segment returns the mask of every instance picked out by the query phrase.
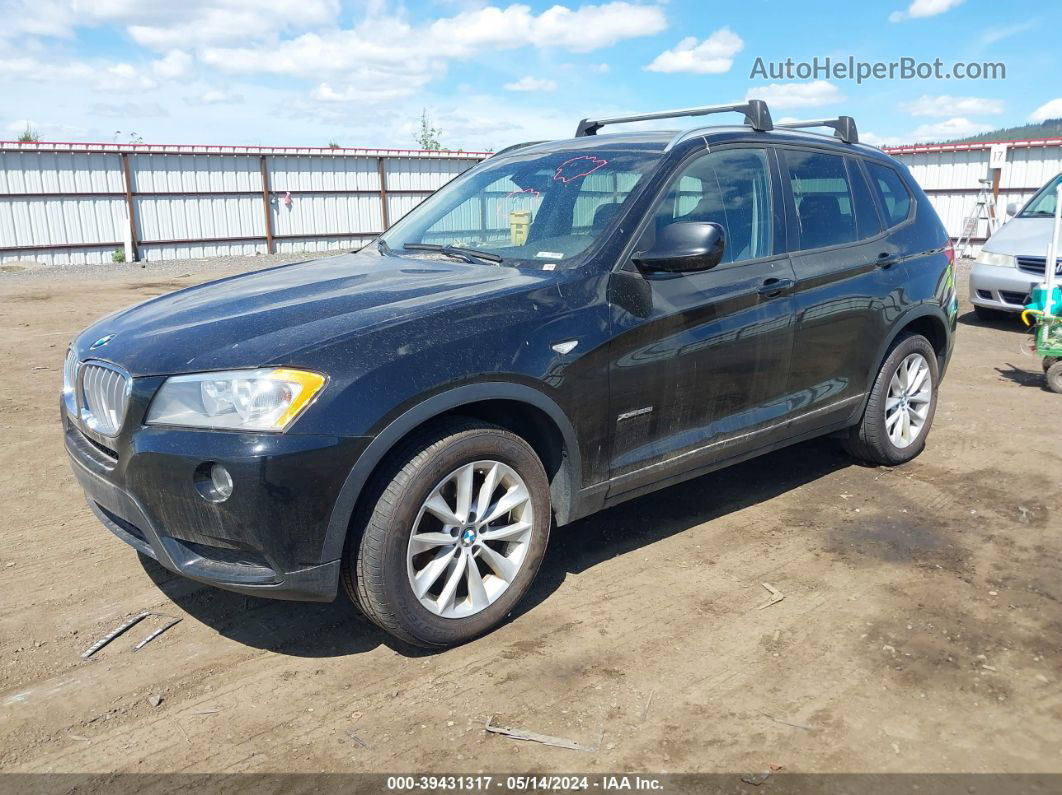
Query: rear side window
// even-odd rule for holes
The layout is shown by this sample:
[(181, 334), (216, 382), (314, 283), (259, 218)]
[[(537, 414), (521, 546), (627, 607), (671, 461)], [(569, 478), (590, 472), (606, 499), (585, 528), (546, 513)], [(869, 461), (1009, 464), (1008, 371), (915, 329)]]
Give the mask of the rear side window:
[(911, 195), (899, 174), (890, 167), (875, 163), (867, 162), (867, 167), (871, 177), (872, 184), (878, 196), (881, 207), (889, 227), (895, 226), (906, 220), (910, 213), (912, 200)]
[(785, 157), (798, 217), (801, 237), (801, 249), (811, 249), (853, 242), (857, 239), (852, 196), (843, 156), (795, 150), (785, 150)]
[(866, 180), (857, 160), (847, 159), (853, 192), (859, 237), (863, 239), (875, 236), (882, 231), (882, 225), (879, 217)]

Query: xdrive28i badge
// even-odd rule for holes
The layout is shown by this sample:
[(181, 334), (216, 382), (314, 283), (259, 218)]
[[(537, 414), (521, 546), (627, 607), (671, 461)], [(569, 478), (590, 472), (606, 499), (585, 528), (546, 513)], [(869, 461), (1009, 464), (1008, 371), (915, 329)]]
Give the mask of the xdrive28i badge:
[(98, 348), (102, 347), (108, 344), (111, 340), (115, 338), (116, 334), (110, 334), (100, 338), (95, 341), (89, 346), (89, 350), (94, 350)]

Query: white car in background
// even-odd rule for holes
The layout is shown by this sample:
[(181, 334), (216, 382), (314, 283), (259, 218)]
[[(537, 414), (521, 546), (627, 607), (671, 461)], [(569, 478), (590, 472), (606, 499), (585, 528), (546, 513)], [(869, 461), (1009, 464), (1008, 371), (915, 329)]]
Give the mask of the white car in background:
[[(1019, 313), (1028, 301), (1031, 288), (1044, 280), (1047, 247), (1053, 227), (1057, 187), (1062, 180), (1061, 173), (1040, 189), (1019, 212), (1013, 203), (1007, 207), (1007, 214), (1014, 216), (985, 243), (971, 270), (970, 281), (970, 297), (977, 315), (982, 320), (1001, 319), (1005, 313)], [(1056, 261), (1056, 273), (1062, 274), (1062, 258)]]

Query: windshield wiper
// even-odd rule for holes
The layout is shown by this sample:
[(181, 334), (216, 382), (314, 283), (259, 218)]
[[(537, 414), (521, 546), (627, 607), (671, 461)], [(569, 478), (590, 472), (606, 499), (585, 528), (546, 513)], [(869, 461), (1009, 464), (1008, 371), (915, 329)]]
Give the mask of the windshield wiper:
[(1040, 210), (1033, 210), (1022, 213), (1022, 217), (1054, 217), (1054, 211)]
[(380, 254), (384, 256), (389, 256), (393, 254), (393, 252), (389, 245), (382, 239), (377, 239), (376, 246)]
[(462, 259), (467, 262), (472, 263), (487, 261), (487, 262), (502, 263), (504, 258), (491, 252), (480, 251), (476, 249), (446, 245), (419, 243), (407, 243), (402, 247), (407, 250), (436, 252)]

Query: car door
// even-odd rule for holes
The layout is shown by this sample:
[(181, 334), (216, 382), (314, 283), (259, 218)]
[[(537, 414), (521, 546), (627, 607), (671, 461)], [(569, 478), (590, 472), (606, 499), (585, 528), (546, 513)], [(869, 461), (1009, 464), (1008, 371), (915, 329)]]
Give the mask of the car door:
[(822, 427), (849, 415), (865, 394), (868, 361), (881, 337), (879, 306), (889, 293), (888, 280), (883, 274), (895, 264), (883, 249), (882, 223), (858, 162), (837, 152), (814, 149), (780, 148), (780, 168), (790, 216), (797, 221), (790, 225), (790, 243), (796, 280), (793, 302), (796, 315), (795, 339), (789, 377), (790, 432), (795, 435)]
[(765, 147), (739, 147), (698, 154), (681, 164), (638, 230), (632, 251), (648, 250), (663, 225), (685, 221), (710, 221), (722, 225), (727, 243), (722, 262), (711, 270), (679, 273), (643, 273), (628, 259), (612, 276), (609, 292), (613, 338), (610, 359), (610, 397), (613, 422), (610, 497), (678, 475), (765, 442), (786, 411), (785, 397), (793, 333), (791, 288), (795, 278), (784, 250), (784, 218), (773, 153)]

